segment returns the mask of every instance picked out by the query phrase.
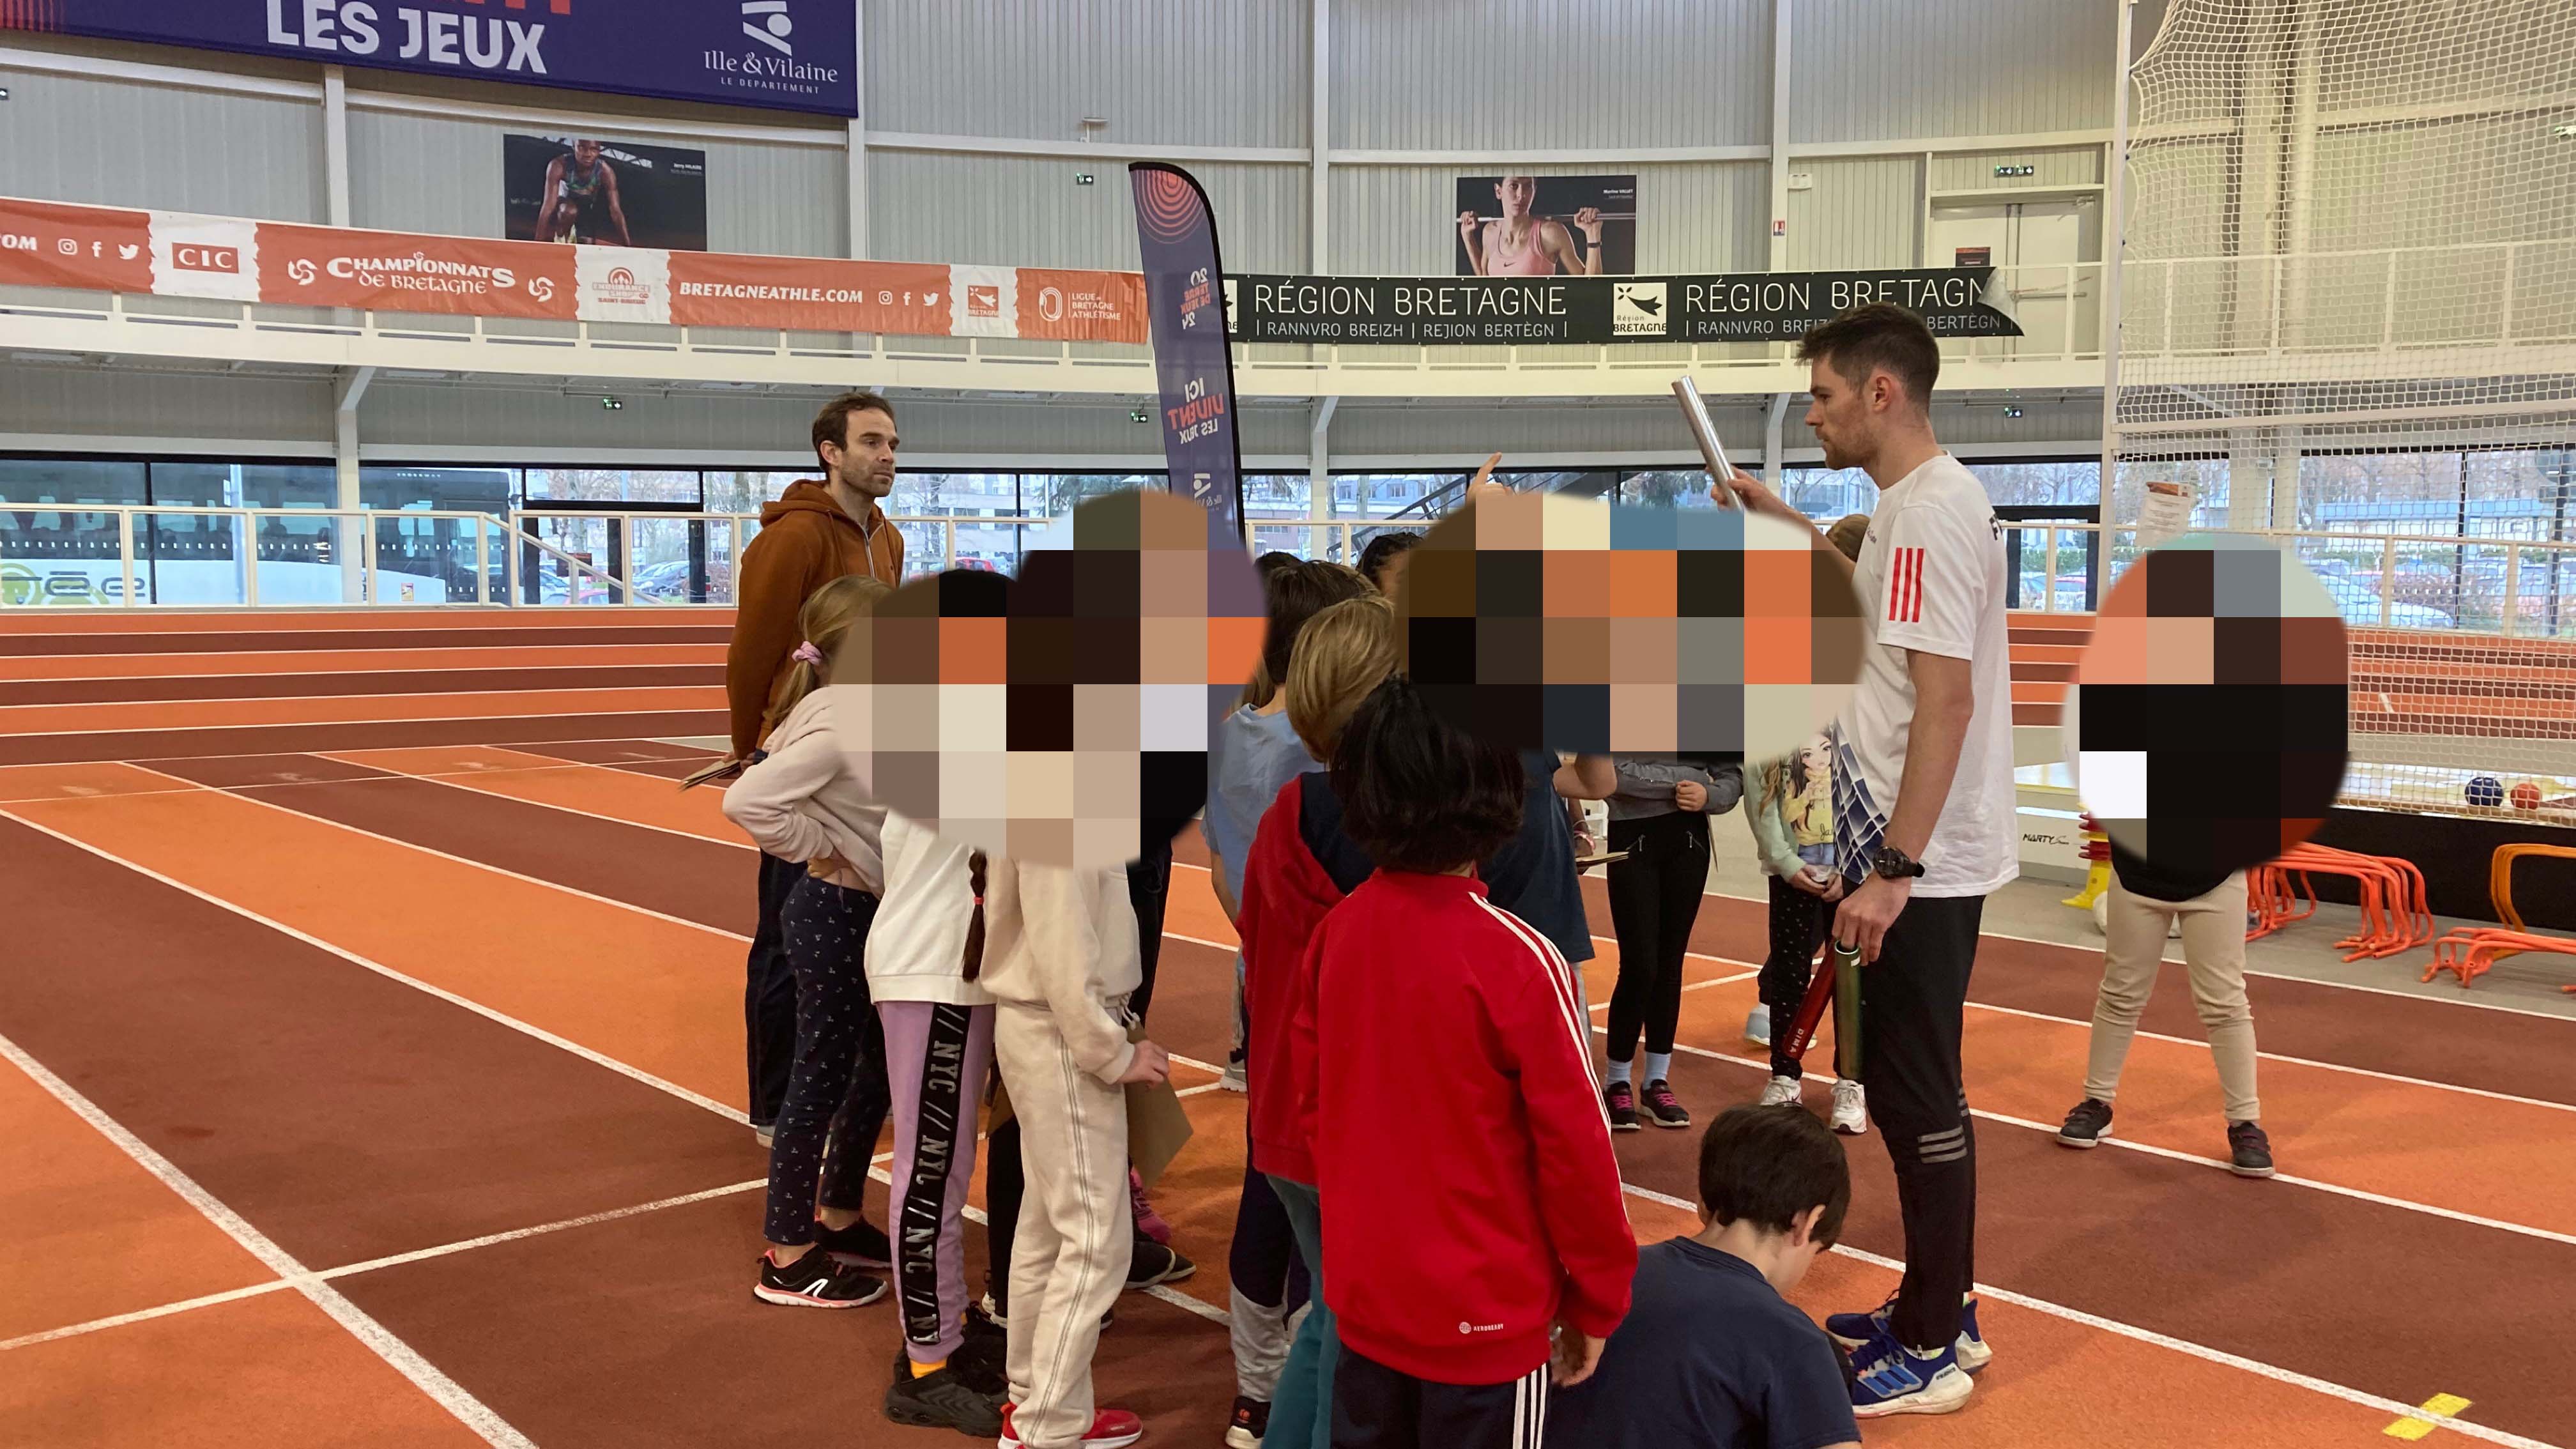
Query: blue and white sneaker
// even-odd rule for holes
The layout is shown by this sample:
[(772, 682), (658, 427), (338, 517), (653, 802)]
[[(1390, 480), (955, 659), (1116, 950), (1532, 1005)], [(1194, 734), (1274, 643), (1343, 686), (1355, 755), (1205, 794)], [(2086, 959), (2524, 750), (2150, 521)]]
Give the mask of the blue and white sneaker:
[[(1825, 1329), (1839, 1345), (1856, 1356), (1876, 1338), (1885, 1337), (1895, 1298), (1893, 1294), (1879, 1308), (1867, 1313), (1832, 1314), (1825, 1321)], [(1960, 1368), (1972, 1376), (1982, 1371), (1993, 1358), (1993, 1349), (1983, 1340), (1977, 1321), (1977, 1299), (1972, 1295), (1963, 1298), (1961, 1330), (1953, 1348)]]
[(1974, 1386), (1960, 1364), (1955, 1344), (1927, 1357), (1902, 1346), (1884, 1333), (1868, 1342), (1853, 1358), (1854, 1376), (1852, 1391), (1854, 1417), (1863, 1419), (1900, 1414), (1945, 1414), (1964, 1405)]

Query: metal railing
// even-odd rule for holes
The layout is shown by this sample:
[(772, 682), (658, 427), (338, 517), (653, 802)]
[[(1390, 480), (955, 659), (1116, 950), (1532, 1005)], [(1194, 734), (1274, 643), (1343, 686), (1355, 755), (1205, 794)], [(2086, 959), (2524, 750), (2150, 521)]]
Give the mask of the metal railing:
[[(500, 515), (481, 511), (0, 505), (0, 608), (174, 608), (307, 606), (730, 607), (734, 564), (760, 526), (754, 514), (541, 507)], [(2223, 530), (2271, 539), (2299, 555), (2355, 625), (2546, 638), (2576, 637), (2576, 543), (2346, 530)], [(2011, 608), (2044, 614), (2089, 612), (2143, 551), (2136, 528), (2076, 521), (2028, 520), (2003, 523)], [(889, 516), (907, 539), (907, 573), (916, 576), (961, 567), (1016, 572), (1039, 518), (945, 514)], [(1437, 504), (1428, 498), (1391, 517), (1329, 519), (1252, 517), (1246, 524), (1251, 549), (1350, 561), (1374, 532), (1435, 521)]]

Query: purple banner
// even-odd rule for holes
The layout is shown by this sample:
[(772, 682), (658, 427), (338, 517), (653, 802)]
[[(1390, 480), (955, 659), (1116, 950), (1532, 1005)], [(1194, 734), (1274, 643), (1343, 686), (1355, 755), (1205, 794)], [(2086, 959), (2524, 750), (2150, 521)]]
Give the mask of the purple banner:
[(857, 114), (855, 7), (846, 0), (256, 0), (0, 0), (0, 29), (17, 28), (234, 51), (323, 64), (345, 64), (518, 83), (850, 116)]
[(1240, 538), (1244, 518), (1230, 348), (1224, 308), (1224, 282), (1215, 226), (1204, 192), (1186, 171), (1160, 163), (1141, 162), (1130, 165), (1170, 487), (1197, 500)]

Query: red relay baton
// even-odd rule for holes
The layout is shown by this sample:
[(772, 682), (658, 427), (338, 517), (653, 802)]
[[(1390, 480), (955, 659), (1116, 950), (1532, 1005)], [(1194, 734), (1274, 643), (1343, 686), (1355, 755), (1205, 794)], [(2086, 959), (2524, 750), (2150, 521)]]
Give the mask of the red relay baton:
[(1802, 1060), (1824, 1013), (1833, 1000), (1836, 973), (1811, 962), (1811, 979), (1783, 1047), (1785, 1054), (1793, 1060)]

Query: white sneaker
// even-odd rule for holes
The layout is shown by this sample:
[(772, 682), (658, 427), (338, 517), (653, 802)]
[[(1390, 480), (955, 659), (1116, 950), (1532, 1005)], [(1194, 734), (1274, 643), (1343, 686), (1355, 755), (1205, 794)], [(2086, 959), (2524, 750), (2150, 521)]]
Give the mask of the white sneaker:
[(1222, 1071), (1219, 1082), (1220, 1088), (1225, 1091), (1237, 1093), (1248, 1093), (1248, 1083), (1243, 1064), (1239, 1062), (1230, 1062)]
[(1801, 1080), (1775, 1074), (1769, 1080), (1758, 1099), (1757, 1106), (1774, 1106), (1794, 1104), (1801, 1100)]
[(767, 1149), (773, 1146), (774, 1131), (772, 1127), (756, 1126), (753, 1129), (756, 1140), (762, 1148)]
[(1831, 1129), (1843, 1135), (1863, 1135), (1869, 1130), (1864, 1087), (1860, 1082), (1847, 1079), (1837, 1079), (1832, 1086), (1832, 1106), (1829, 1121)]
[(1770, 1011), (1767, 1005), (1757, 1005), (1748, 1013), (1744, 1030), (1745, 1039), (1754, 1045), (1768, 1047), (1771, 1041)]

